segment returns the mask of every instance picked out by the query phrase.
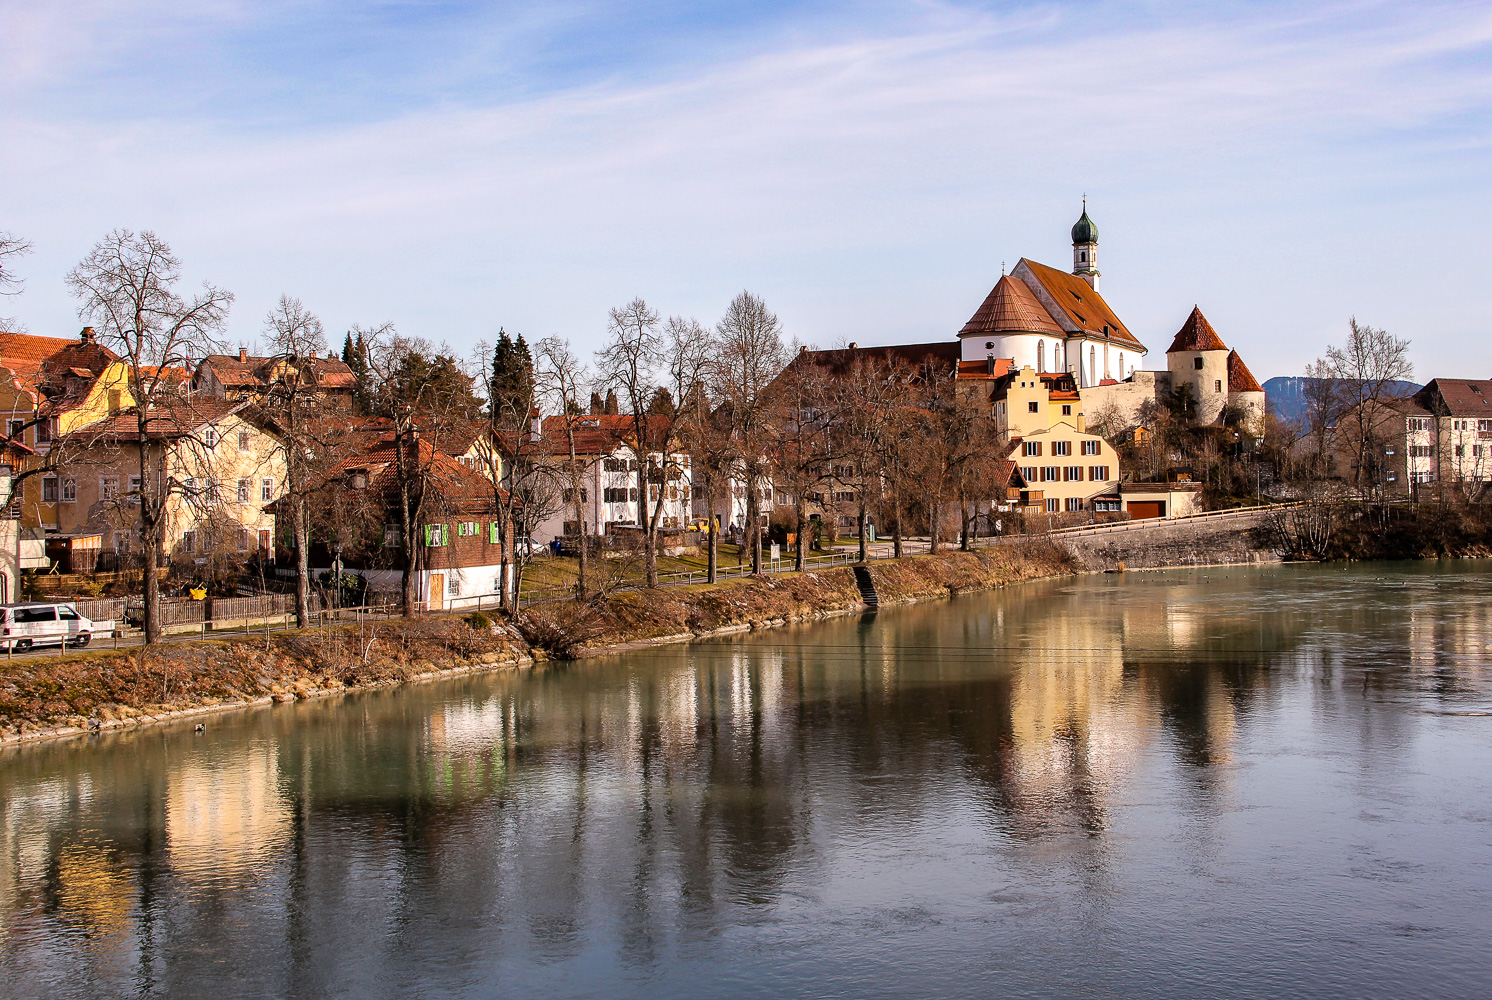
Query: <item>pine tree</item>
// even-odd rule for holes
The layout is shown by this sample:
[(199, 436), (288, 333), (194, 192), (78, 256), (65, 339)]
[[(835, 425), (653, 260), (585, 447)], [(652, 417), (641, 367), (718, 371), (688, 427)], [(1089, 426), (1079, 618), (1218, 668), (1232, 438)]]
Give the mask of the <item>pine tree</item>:
[(521, 334), (514, 340), (500, 329), (493, 356), (490, 409), (495, 418), (526, 419), (532, 404), (534, 389), (534, 373), (531, 353)]
[(354, 362), (355, 358), (355, 350), (351, 332), (349, 331), (346, 336), (341, 354), (341, 361), (351, 367), (355, 368)]

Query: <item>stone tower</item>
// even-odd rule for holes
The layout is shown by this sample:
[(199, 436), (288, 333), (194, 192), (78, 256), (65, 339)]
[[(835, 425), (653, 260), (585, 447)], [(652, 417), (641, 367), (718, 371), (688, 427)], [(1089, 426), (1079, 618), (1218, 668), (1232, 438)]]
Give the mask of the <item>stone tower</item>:
[(1099, 290), (1100, 271), (1097, 266), (1098, 229), (1086, 212), (1086, 198), (1084, 198), (1082, 215), (1071, 231), (1073, 250), (1073, 274), (1083, 277), (1095, 291)]
[(1229, 400), (1228, 359), (1230, 351), (1196, 306), (1167, 350), (1167, 358), (1173, 389), (1189, 385), (1196, 408), (1196, 423), (1203, 426), (1218, 423)]

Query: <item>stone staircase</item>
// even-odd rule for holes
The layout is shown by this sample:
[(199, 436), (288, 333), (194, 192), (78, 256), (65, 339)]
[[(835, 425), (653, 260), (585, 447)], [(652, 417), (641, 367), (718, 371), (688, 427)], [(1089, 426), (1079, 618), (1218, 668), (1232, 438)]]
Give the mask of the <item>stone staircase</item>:
[(867, 610), (874, 611), (878, 609), (879, 599), (869, 569), (864, 566), (854, 566), (853, 570), (856, 584)]

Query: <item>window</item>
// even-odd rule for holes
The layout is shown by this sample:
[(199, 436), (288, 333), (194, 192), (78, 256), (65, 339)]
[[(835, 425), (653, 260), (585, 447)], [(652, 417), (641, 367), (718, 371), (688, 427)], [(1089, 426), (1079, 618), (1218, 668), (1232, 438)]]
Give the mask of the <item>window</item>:
[[(567, 504), (575, 502), (575, 488), (565, 488), (562, 494), (562, 501)], [(583, 486), (580, 490), (580, 500), (582, 504), (588, 502), (588, 492)]]
[(1034, 414), (1039, 412), (1039, 404), (1035, 401), (1030, 401), (1027, 405), (1028, 409), (1027, 410), (1028, 413)]
[(1091, 502), (1093, 511), (1116, 512), (1121, 510), (1120, 501), (1111, 499), (1097, 499)]
[(1222, 384), (1221, 380), (1215, 380), (1215, 393), (1222, 393)]
[(1473, 457), (1480, 458), (1484, 456), (1484, 446), (1480, 445), (1472, 445), (1472, 453)]
[(45, 503), (54, 503), (58, 501), (59, 497), (59, 480), (55, 477), (48, 476), (42, 479), (42, 501)]
[(248, 504), (251, 500), (252, 484), (250, 478), (240, 478), (237, 482), (237, 501), (241, 504)]
[(1083, 468), (1080, 466), (1069, 466), (1064, 468), (1064, 481), (1073, 482), (1079, 482), (1083, 481)]
[(181, 546), (183, 552), (192, 554), (195, 550), (196, 537), (196, 532), (192, 530), (183, 531)]
[(458, 522), (458, 536), (466, 537), (470, 537), (478, 534), (479, 527), (477, 522)]
[(137, 475), (132, 475), (128, 477), (130, 501), (136, 504), (140, 503), (140, 497), (142, 492), (141, 483), (141, 478)]
[(25, 623), (56, 620), (56, 608), (49, 607), (16, 608), (13, 612), (13, 621), (18, 624)]
[(214, 427), (208, 426), (204, 432), (204, 443), (207, 448), (214, 449), (218, 443), (219, 437), (218, 431)]
[(1062, 416), (1072, 416), (1072, 408), (1071, 404), (1062, 404)]
[(1194, 370), (1202, 370), (1204, 366), (1204, 361), (1203, 357), (1199, 355), (1194, 360)]
[(261, 478), (261, 489), (260, 494), (262, 502), (272, 502), (274, 498), (274, 482), (272, 478)]
[(1045, 351), (1045, 345), (1044, 341), (1038, 341), (1037, 362), (1037, 372), (1046, 372)]
[[(1463, 458), (1465, 449), (1464, 445), (1458, 444), (1454, 446), (1454, 454), (1456, 458)], [(45, 481), (44, 486), (45, 488)]]
[(1408, 429), (1411, 431), (1424, 431), (1429, 429), (1429, 419), (1424, 417), (1412, 417), (1408, 419)]
[(1052, 466), (1050, 467), (1043, 467), (1042, 474), (1042, 481), (1047, 482), (1054, 482), (1061, 481), (1061, 472), (1060, 467)]
[(1047, 498), (1045, 502), (1046, 510), (1049, 513), (1056, 513), (1060, 511), (1060, 501), (1055, 498)]
[(52, 427), (52, 423), (51, 419), (42, 419), (35, 425), (35, 439), (38, 444), (49, 443), (52, 436), (51, 431)]
[(75, 478), (64, 478), (61, 484), (61, 498), (63, 502), (76, 502), (77, 496), (77, 484)]
[(386, 525), (384, 531), (384, 547), (389, 548), (395, 548), (400, 546), (402, 542), (402, 532), (399, 526), (395, 525)]
[(1122, 381), (1124, 378), (1124, 357), (1123, 352), (1118, 352), (1118, 376)]
[(1082, 499), (1074, 497), (1065, 499), (1065, 509), (1069, 512), (1076, 512), (1082, 510)]
[(65, 607), (59, 607), (57, 610), (57, 616), (60, 621), (70, 621), (75, 622), (80, 620), (79, 616), (73, 609)]
[(456, 597), (460, 596), (460, 584), (459, 579), (456, 574), (452, 573), (447, 576), (447, 585), (446, 589), (448, 597)]
[(1071, 456), (1071, 442), (1067, 441), (1054, 441), (1052, 444), (1052, 454), (1054, 457), (1061, 456)]
[(118, 498), (119, 481), (117, 476), (100, 476), (99, 495), (101, 500), (108, 501), (114, 500)]
[(1107, 465), (1089, 466), (1089, 475), (1090, 481), (1099, 482), (1109, 481), (1109, 469)]
[(1042, 454), (1042, 446), (1041, 442), (1028, 442), (1023, 442), (1023, 455), (1027, 457), (1040, 457)]
[(500, 522), (492, 520), (489, 524), (488, 540), (490, 544), (500, 544), (501, 540), (501, 535)]
[(1412, 458), (1427, 458), (1432, 457), (1433, 451), (1432, 446), (1424, 445), (1411, 445), (1409, 448), (1409, 456)]
[(14, 441), (24, 441), (24, 436), (25, 420), (8, 420), (7, 429), (7, 433), (9, 438)]
[(1095, 456), (1101, 454), (1100, 446), (1100, 442), (1096, 440), (1082, 441), (1082, 446), (1081, 453), (1085, 456)]
[(1492, 419), (1483, 419), (1478, 421), (1478, 432), (1492, 432)]
[(1036, 481), (1037, 471), (1036, 467), (1025, 466), (1020, 469), (1022, 478), (1028, 483)]
[(425, 529), (425, 546), (430, 547), (445, 547), (448, 542), (448, 526), (444, 524), (426, 524)]
[(238, 449), (242, 454), (251, 451), (251, 435), (249, 429), (240, 429), (237, 435)]

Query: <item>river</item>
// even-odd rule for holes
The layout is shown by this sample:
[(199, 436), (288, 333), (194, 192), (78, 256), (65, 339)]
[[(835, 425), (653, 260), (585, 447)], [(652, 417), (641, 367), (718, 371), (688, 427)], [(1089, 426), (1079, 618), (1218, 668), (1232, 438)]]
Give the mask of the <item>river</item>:
[(0, 996), (424, 997), (1467, 997), (1492, 995), (1492, 564), (1463, 562), (1195, 570), (1072, 578), (717, 641), (209, 717), (204, 734), (185, 724), (14, 748), (0, 755)]

